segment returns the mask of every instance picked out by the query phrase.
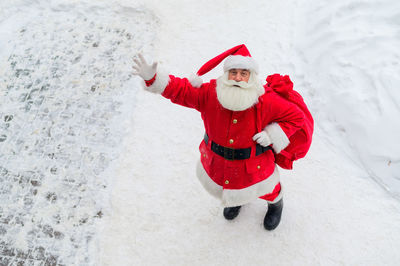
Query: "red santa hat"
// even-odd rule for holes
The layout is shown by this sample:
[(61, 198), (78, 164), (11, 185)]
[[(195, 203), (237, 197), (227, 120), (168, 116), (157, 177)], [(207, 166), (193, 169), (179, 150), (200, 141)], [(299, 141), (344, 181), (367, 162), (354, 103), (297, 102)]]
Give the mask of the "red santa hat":
[(251, 57), (250, 53), (245, 45), (241, 44), (230, 49), (226, 51), (205, 63), (197, 72), (196, 76), (190, 78), (190, 83), (195, 87), (200, 87), (202, 83), (201, 76), (207, 73), (213, 69), (218, 65), (225, 59), (224, 66), (224, 72), (228, 71), (231, 69), (247, 69), (252, 72), (258, 73), (258, 66), (254, 59)]

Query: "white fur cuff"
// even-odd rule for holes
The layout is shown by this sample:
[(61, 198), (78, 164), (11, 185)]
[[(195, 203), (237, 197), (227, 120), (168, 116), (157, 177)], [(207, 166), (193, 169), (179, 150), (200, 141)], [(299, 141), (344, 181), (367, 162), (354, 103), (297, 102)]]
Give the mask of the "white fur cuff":
[(164, 90), (168, 84), (170, 79), (169, 80), (169, 75), (163, 73), (159, 71), (158, 70), (154, 83), (148, 87), (146, 85), (145, 88), (146, 90), (151, 92), (153, 93), (162, 94)]
[(269, 135), (272, 142), (274, 151), (278, 154), (279, 153), (288, 146), (290, 142), (284, 131), (281, 128), (278, 123), (271, 123), (264, 128), (264, 131)]

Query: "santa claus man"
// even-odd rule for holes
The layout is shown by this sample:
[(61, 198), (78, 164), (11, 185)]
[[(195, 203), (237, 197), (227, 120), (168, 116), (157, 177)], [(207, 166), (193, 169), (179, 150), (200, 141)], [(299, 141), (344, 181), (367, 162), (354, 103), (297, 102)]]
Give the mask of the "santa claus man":
[[(201, 154), (197, 169), (197, 175), (201, 183), (208, 192), (221, 200), (224, 207), (223, 214), (226, 219), (233, 220), (239, 213), (241, 206), (259, 197), (267, 202), (268, 206), (264, 220), (264, 226), (266, 230), (273, 230), (279, 225), (283, 207), (282, 191), (278, 169), (275, 163), (274, 153), (279, 154), (289, 143), (289, 137), (302, 127), (304, 120), (304, 115), (297, 106), (285, 100), (272, 90), (265, 90), (258, 78), (258, 66), (243, 43), (228, 50), (204, 64), (197, 73), (197, 78), (190, 81), (185, 78), (180, 78), (157, 71), (157, 63), (148, 64), (141, 54), (135, 59), (134, 74), (139, 75), (146, 83), (145, 89), (151, 92), (160, 94), (177, 104), (198, 110), (204, 122), (205, 134), (199, 148)], [(202, 84), (200, 77), (222, 62), (225, 59), (223, 76)]]

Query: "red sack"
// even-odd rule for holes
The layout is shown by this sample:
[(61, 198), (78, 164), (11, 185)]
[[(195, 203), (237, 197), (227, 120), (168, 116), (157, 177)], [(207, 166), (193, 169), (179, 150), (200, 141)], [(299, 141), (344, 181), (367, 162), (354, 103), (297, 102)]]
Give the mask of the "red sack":
[(285, 169), (293, 169), (293, 161), (304, 157), (308, 151), (311, 145), (314, 122), (313, 118), (306, 105), (301, 95), (293, 89), (293, 84), (288, 75), (282, 76), (279, 74), (274, 74), (267, 77), (267, 84), (263, 86), (266, 90), (271, 89), (273, 90), (285, 99), (297, 105), (303, 112), (305, 116), (305, 122), (301, 129), (299, 130), (289, 138), (290, 144), (283, 150), (279, 154), (275, 154), (275, 162), (281, 167)]

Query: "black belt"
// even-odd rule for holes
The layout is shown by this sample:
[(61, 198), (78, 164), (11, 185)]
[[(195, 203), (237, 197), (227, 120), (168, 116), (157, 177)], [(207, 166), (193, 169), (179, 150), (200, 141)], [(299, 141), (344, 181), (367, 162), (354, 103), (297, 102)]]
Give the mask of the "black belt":
[[(250, 158), (251, 152), (251, 147), (247, 148), (240, 149), (236, 149), (225, 147), (215, 143), (216, 142), (212, 141), (211, 146), (211, 150), (215, 153), (223, 157), (228, 160), (241, 160)], [(256, 144), (256, 156), (257, 156), (264, 153), (264, 152), (268, 150), (272, 150), (271, 146), (264, 147), (258, 144)], [(209, 138), (207, 134), (204, 135), (204, 140), (206, 144), (207, 146), (208, 144)]]

